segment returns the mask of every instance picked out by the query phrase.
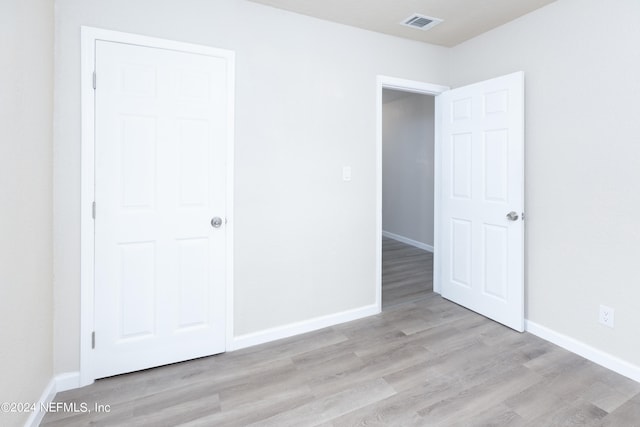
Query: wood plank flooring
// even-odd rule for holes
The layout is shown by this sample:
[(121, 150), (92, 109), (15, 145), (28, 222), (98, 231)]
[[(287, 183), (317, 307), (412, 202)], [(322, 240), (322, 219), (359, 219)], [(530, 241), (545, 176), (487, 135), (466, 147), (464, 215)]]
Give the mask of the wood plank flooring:
[[(429, 291), (428, 282), (422, 275), (431, 268), (416, 260), (425, 254), (416, 253), (413, 260), (398, 256), (402, 250), (413, 251), (388, 241), (384, 244), (385, 310), (378, 315), (295, 337), (234, 352), (100, 380), (93, 385), (58, 394), (56, 402), (110, 405), (109, 413), (48, 413), (43, 426), (279, 426), (640, 426), (640, 384), (612, 372), (527, 333), (520, 334), (445, 300)], [(394, 260), (403, 268), (393, 268)]]
[(382, 242), (383, 249), (382, 278), (383, 293), (382, 298), (383, 310), (398, 304), (417, 299), (433, 291), (433, 254), (429, 252), (408, 245), (389, 238), (383, 237)]

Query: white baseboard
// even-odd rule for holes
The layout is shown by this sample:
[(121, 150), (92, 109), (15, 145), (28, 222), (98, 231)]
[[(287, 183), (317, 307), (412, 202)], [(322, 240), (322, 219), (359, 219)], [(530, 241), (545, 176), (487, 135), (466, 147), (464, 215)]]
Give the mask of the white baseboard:
[(55, 377), (56, 387), (56, 392), (61, 392), (78, 388), (81, 386), (80, 381), (80, 372), (69, 372), (60, 374)]
[(25, 424), (25, 427), (38, 427), (46, 413), (40, 409), (46, 406), (53, 401), (57, 393), (81, 387), (80, 386), (80, 372), (69, 372), (67, 373), (60, 374), (51, 379), (42, 394), (40, 398), (36, 403), (36, 410), (32, 412)]
[(231, 344), (231, 348), (227, 348), (227, 351), (237, 350), (297, 335), (336, 325), (342, 323), (378, 314), (381, 312), (376, 304), (307, 320), (260, 331), (235, 337)]
[(434, 252), (433, 246), (399, 235), (389, 232), (382, 230), (382, 236), (407, 244), (432, 253)]
[(575, 339), (528, 320), (525, 320), (525, 325), (526, 331), (583, 357), (593, 362), (640, 383), (640, 367), (632, 364)]
[(25, 424), (25, 427), (35, 427), (39, 426), (46, 413), (47, 412), (41, 411), (42, 407), (47, 405), (52, 402), (56, 394), (56, 382), (55, 377), (49, 381), (46, 387), (38, 401), (36, 403), (36, 408), (30, 415)]

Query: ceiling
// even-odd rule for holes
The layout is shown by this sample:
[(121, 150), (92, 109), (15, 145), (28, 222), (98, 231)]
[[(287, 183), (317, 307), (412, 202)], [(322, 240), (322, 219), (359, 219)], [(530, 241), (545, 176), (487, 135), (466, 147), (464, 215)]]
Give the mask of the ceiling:
[[(330, 21), (396, 36), (448, 47), (453, 46), (555, 1), (556, 0), (249, 0), (251, 1)], [(426, 31), (403, 26), (399, 24), (414, 13), (442, 19), (442, 23)]]

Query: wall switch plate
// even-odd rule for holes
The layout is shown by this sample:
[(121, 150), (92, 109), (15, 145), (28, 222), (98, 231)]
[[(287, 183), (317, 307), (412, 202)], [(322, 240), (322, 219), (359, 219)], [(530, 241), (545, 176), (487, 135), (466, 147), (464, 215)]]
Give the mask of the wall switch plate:
[(346, 182), (351, 181), (352, 175), (352, 171), (350, 166), (343, 166), (342, 179)]
[(599, 319), (600, 323), (608, 327), (613, 328), (614, 328), (614, 317), (615, 313), (614, 309), (600, 304)]

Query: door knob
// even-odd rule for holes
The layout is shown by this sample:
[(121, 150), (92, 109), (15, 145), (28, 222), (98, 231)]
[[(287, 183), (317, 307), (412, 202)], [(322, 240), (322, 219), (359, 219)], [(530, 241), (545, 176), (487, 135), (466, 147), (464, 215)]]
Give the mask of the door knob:
[(213, 217), (211, 220), (211, 226), (214, 228), (220, 228), (222, 224), (223, 221), (222, 218), (218, 217)]
[(510, 221), (517, 221), (519, 217), (517, 213), (514, 211), (510, 211), (506, 216), (506, 218)]

